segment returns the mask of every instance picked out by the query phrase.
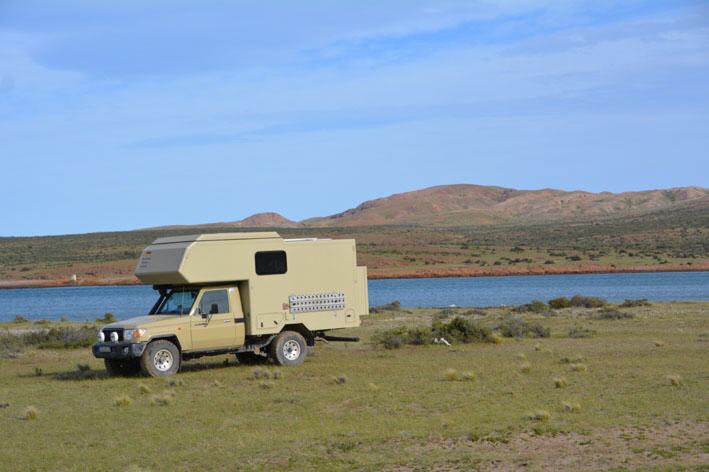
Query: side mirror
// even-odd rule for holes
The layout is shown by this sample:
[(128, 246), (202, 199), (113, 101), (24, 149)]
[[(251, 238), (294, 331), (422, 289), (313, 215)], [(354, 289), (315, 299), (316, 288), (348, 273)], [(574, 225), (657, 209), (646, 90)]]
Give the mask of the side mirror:
[(208, 314), (202, 311), (202, 310), (201, 306), (198, 306), (197, 311), (197, 312), (201, 317), (202, 319), (206, 319), (208, 316)]
[(219, 309), (218, 304), (211, 304), (210, 310), (210, 314), (215, 314), (219, 313)]

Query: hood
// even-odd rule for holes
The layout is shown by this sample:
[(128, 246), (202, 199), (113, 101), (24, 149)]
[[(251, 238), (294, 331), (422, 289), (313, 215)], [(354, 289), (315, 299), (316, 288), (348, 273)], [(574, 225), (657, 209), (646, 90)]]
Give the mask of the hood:
[(180, 324), (188, 322), (190, 316), (184, 315), (144, 315), (123, 320), (106, 325), (101, 329), (133, 328), (141, 327), (141, 328), (166, 326)]

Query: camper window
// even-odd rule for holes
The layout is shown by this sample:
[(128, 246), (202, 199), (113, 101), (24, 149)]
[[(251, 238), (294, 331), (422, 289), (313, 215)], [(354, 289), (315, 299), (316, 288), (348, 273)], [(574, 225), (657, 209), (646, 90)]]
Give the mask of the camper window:
[(287, 271), (287, 260), (285, 251), (264, 251), (255, 253), (255, 263), (257, 275), (266, 275), (285, 274)]

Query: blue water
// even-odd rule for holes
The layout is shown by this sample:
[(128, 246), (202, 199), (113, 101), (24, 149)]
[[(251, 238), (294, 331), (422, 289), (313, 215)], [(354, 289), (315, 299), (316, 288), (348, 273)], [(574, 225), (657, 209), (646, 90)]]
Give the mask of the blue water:
[[(603, 297), (613, 302), (641, 298), (656, 301), (683, 300), (709, 300), (709, 272), (666, 272), (660, 273), (610, 274), (527, 276), (373, 280), (369, 282), (370, 307), (398, 300), (407, 307), (437, 307), (450, 305), (467, 306), (494, 306), (526, 303), (534, 299), (547, 300), (554, 297), (578, 294)], [(148, 286), (110, 286), (106, 287), (80, 287), (0, 290), (0, 321), (13, 320), (17, 314), (30, 319), (58, 319), (63, 316), (73, 320), (91, 320), (111, 311), (119, 319), (146, 313), (156, 300), (156, 293)]]

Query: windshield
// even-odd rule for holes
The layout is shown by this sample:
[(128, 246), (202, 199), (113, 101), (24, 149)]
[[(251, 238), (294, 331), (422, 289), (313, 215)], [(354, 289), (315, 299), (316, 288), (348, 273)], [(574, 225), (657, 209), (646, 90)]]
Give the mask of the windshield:
[(179, 290), (173, 290), (167, 294), (167, 295), (160, 305), (159, 309), (157, 310), (155, 314), (175, 314), (180, 315), (189, 313), (194, 303), (198, 293), (198, 290), (185, 290), (181, 289)]

